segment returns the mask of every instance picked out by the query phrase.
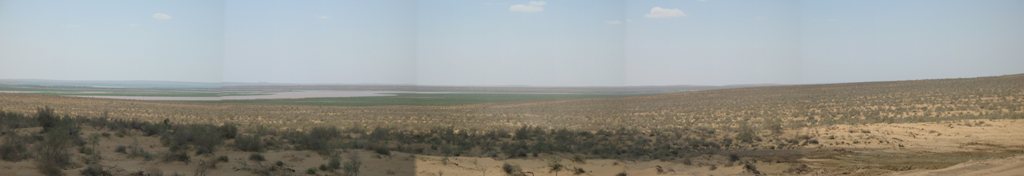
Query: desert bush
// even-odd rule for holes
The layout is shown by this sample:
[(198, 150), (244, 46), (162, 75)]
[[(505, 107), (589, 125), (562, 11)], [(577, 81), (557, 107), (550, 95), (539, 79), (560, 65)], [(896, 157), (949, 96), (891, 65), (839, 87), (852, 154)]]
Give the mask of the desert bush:
[(574, 175), (578, 175), (585, 174), (586, 172), (583, 168), (575, 167), (572, 171)]
[(265, 161), (266, 160), (264, 156), (262, 154), (256, 153), (254, 153), (249, 156), (249, 160), (259, 162)]
[(183, 162), (187, 164), (191, 162), (191, 158), (187, 151), (181, 150), (169, 150), (164, 156), (164, 160), (165, 162), (178, 161)]
[(238, 124), (228, 123), (227, 124), (221, 125), (219, 128), (220, 134), (222, 134), (224, 139), (234, 139), (237, 135), (239, 130), (238, 129)]
[(142, 123), (143, 124), (138, 124), (138, 126), (139, 127), (135, 128), (142, 132), (144, 136), (151, 136), (163, 134), (165, 133), (171, 128), (169, 124), (158, 124), (146, 123)]
[(549, 168), (549, 172), (551, 172), (555, 173), (556, 176), (558, 175), (558, 172), (560, 172), (566, 169), (564, 165), (562, 163), (561, 165), (560, 159), (556, 158), (551, 158), (553, 159), (549, 159), (547, 167)]
[(1, 145), (0, 143), (0, 159), (7, 161), (17, 162), (26, 159), (30, 157), (28, 147), (27, 147), (32, 141), (31, 137), (22, 135), (15, 133), (10, 133), (12, 134), (5, 135)]
[(526, 176), (526, 175), (518, 165), (513, 165), (508, 163), (504, 163), (502, 166), (502, 171), (508, 176)]
[[(85, 159), (85, 163), (89, 165), (97, 165), (102, 159), (102, 152), (98, 150), (100, 141), (100, 134), (94, 134), (89, 136), (88, 143), (88, 147), (82, 146), (78, 149), (84, 154), (86, 154)], [(102, 172), (102, 168), (97, 168), (101, 170)]]
[(811, 168), (808, 165), (804, 164), (800, 163), (802, 164), (796, 164), (784, 171), (784, 173), (791, 174), (797, 174), (797, 175), (801, 174), (805, 174), (809, 172), (810, 172)]
[(115, 152), (117, 153), (128, 154), (127, 151), (127, 147), (123, 145), (119, 145), (115, 148)]
[(374, 152), (380, 155), (389, 156), (391, 155), (391, 151), (386, 147), (380, 146), (376, 147), (372, 147)]
[(326, 165), (327, 170), (334, 170), (341, 169), (342, 162), (341, 161), (340, 157), (334, 156), (332, 158), (331, 156)]
[(218, 162), (229, 162), (229, 158), (226, 156), (219, 156), (217, 159)]
[(769, 129), (773, 134), (777, 135), (782, 134), (784, 131), (784, 127), (782, 123), (782, 119), (780, 118), (767, 118), (765, 124), (768, 130)]
[(571, 159), (572, 162), (580, 164), (585, 164), (586, 162), (584, 158), (580, 155), (574, 155)]
[(194, 176), (206, 176), (209, 170), (212, 169), (216, 169), (218, 161), (214, 161), (200, 160), (197, 164), (195, 169), (193, 173)]
[(347, 176), (357, 176), (360, 172), (360, 168), (362, 165), (362, 161), (359, 156), (358, 153), (351, 153), (348, 159), (348, 162), (344, 163), (344, 165), (342, 169), (346, 175)]
[(736, 140), (747, 143), (751, 143), (755, 141), (756, 135), (753, 128), (748, 124), (744, 122), (742, 123), (741, 123), (736, 136)]
[(144, 172), (140, 175), (147, 176), (162, 176), (164, 175), (162, 170), (156, 167), (150, 167)]
[(91, 164), (86, 167), (86, 169), (84, 169), (79, 173), (83, 176), (112, 176), (113, 174), (106, 170), (101, 166), (97, 164)]
[(251, 134), (249, 135), (241, 135), (235, 138), (235, 143), (234, 143), (236, 148), (242, 151), (251, 152), (259, 152), (264, 150), (264, 146), (261, 135), (255, 134)]
[(197, 154), (212, 154), (216, 146), (221, 145), (225, 140), (221, 129), (212, 125), (202, 125), (192, 124), (190, 125), (174, 126), (173, 131), (162, 136), (162, 142), (173, 150), (187, 150), (190, 146), (195, 148)]
[[(149, 161), (153, 159), (153, 154), (149, 153), (150, 152), (145, 151), (145, 148), (139, 144), (139, 143), (137, 139), (130, 144), (126, 147), (122, 148), (124, 146), (118, 146), (118, 150), (127, 150), (124, 153), (128, 155), (128, 158), (136, 158), (140, 157), (147, 161)], [(175, 156), (179, 158), (175, 160), (177, 161), (181, 161), (181, 156)]]
[(4, 111), (0, 111), (0, 130), (7, 129), (27, 128), (28, 127), (36, 126), (38, 123), (27, 118), (22, 114)]
[(295, 132), (289, 133), (286, 137), (295, 145), (300, 149), (315, 151), (321, 154), (329, 154), (337, 145), (337, 141), (341, 135), (340, 131), (335, 127), (314, 127), (307, 133)]
[(743, 168), (745, 172), (755, 175), (763, 175), (756, 167), (754, 164), (750, 163), (747, 163), (743, 165)]
[(36, 122), (43, 128), (42, 132), (44, 133), (55, 127), (59, 126), (63, 122), (60, 116), (54, 113), (53, 109), (47, 107), (37, 109)]
[(46, 175), (63, 175), (62, 169), (70, 165), (71, 163), (71, 154), (69, 150), (73, 145), (73, 141), (77, 136), (72, 137), (65, 128), (52, 126), (50, 130), (44, 134), (44, 139), (39, 144), (35, 145), (36, 165), (40, 172)]

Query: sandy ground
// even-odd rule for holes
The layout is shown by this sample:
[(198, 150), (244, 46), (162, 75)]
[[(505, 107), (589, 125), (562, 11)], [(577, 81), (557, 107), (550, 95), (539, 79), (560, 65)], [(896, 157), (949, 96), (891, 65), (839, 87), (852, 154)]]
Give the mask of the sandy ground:
[(1020, 120), (965, 120), (960, 121), (925, 123), (894, 124), (842, 125), (820, 128), (811, 128), (795, 131), (796, 134), (803, 134), (817, 136), (823, 147), (853, 149), (871, 149), (899, 151), (953, 152), (972, 151), (1019, 150), (1024, 149), (1024, 121)]
[(892, 175), (915, 176), (953, 175), (976, 175), (999, 176), (1015, 176), (1024, 175), (1024, 156), (1017, 156), (1015, 157), (977, 161), (972, 161), (955, 165), (947, 168), (932, 170), (925, 170), (893, 173)]
[[(794, 130), (789, 133), (815, 136), (820, 141), (820, 145), (807, 147), (849, 151), (854, 151), (846, 155), (827, 157), (823, 159), (809, 158), (804, 159), (808, 164), (822, 168), (842, 168), (837, 170), (846, 170), (837, 173), (855, 175), (877, 175), (883, 173), (887, 175), (1020, 175), (1024, 173), (1024, 120), (965, 120), (957, 121), (926, 123), (894, 124), (845, 125)], [(886, 171), (873, 170), (879, 168), (891, 169)], [(889, 170), (905, 170), (893, 172)]]

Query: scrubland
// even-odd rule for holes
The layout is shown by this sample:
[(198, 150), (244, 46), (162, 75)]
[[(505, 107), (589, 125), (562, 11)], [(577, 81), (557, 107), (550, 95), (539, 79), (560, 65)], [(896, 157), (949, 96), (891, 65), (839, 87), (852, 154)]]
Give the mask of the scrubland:
[(418, 105), (348, 106), (263, 104), (228, 102), (217, 103), (165, 102), (97, 99), (28, 94), (0, 94), (2, 145), (0, 149), (0, 172), (21, 175), (57, 174), (144, 175), (151, 173), (193, 175), (568, 175), (846, 175), (1011, 174), (1017, 172), (1024, 145), (1024, 75), (976, 78), (762, 87), (696, 91), (656, 95), (453, 105)]

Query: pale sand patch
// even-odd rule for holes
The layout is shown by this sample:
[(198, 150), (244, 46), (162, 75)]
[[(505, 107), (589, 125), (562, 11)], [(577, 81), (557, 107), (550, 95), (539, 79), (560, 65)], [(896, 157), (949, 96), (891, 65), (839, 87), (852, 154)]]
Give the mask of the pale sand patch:
[(789, 133), (816, 136), (821, 145), (811, 147), (882, 150), (891, 151), (917, 151), (941, 153), (948, 152), (979, 151), (1010, 150), (1024, 150), (1024, 120), (961, 120), (955, 121), (924, 123), (851, 125), (840, 125), (824, 127), (807, 128), (793, 131)]
[(1016, 176), (1024, 174), (1024, 156), (1015, 156), (1015, 157), (977, 161), (973, 161), (959, 164), (944, 169), (919, 171), (899, 172), (894, 173), (890, 175), (909, 176), (927, 176), (950, 175), (976, 175), (999, 176)]

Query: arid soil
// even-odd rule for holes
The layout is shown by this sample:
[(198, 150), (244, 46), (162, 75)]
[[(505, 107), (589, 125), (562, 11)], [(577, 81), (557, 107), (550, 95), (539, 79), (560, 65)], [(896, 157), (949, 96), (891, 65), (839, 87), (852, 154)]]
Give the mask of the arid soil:
[[(553, 156), (547, 155), (517, 159), (474, 157), (452, 157), (417, 155), (395, 152), (388, 156), (360, 150), (351, 150), (344, 154), (357, 153), (363, 160), (362, 175), (505, 175), (501, 166), (506, 163), (521, 167), (524, 171), (538, 175), (555, 175), (548, 166), (554, 159), (570, 168), (559, 172), (559, 175), (574, 175), (571, 169), (580, 168), (587, 175), (613, 175), (624, 172), (630, 175), (753, 175), (742, 163), (752, 163), (760, 173), (772, 175), (1013, 175), (1021, 173), (1024, 162), (1024, 134), (1024, 120), (966, 120), (962, 121), (898, 124), (844, 125), (788, 130), (784, 135), (811, 135), (820, 140), (820, 145), (808, 145), (803, 150), (819, 152), (807, 152), (794, 161), (773, 162), (753, 155), (732, 162), (725, 156), (710, 155), (692, 158), (686, 161), (635, 161), (608, 159), (589, 159), (582, 161), (572, 161), (571, 156)], [(161, 172), (167, 175), (179, 174), (192, 175), (200, 163), (213, 161), (220, 156), (226, 156), (229, 160), (208, 171), (208, 175), (251, 175), (253, 170), (265, 169), (281, 160), (283, 164), (282, 170), (295, 175), (312, 175), (304, 173), (310, 168), (315, 168), (327, 162), (327, 158), (314, 152), (285, 150), (263, 152), (266, 161), (252, 161), (247, 158), (253, 153), (238, 151), (228, 147), (221, 147), (216, 154), (195, 156), (190, 163), (178, 162), (167, 162), (157, 159), (147, 161), (142, 158), (130, 158), (125, 154), (114, 152), (118, 146), (137, 144), (157, 154), (167, 150), (156, 137), (143, 137), (134, 133), (121, 137), (115, 136), (103, 137), (99, 149), (103, 157), (102, 165), (109, 168), (116, 175), (129, 175), (141, 172)], [(0, 161), (0, 173), (12, 175), (40, 175), (31, 160), (17, 162)], [(87, 128), (83, 136), (111, 132)], [(17, 131), (24, 133), (37, 132), (40, 128), (28, 128)], [(318, 175), (339, 175), (333, 172), (318, 171)], [(78, 173), (80, 168), (66, 171), (66, 173)], [(786, 155), (790, 153), (780, 150), (775, 155)], [(805, 165), (805, 171), (795, 171)], [(72, 158), (85, 157), (81, 153)]]
[[(645, 156), (641, 159), (589, 156), (577, 157), (584, 154), (530, 152), (531, 155), (511, 157), (506, 153), (487, 158), (482, 154), (451, 156), (411, 154), (395, 147), (390, 155), (359, 149), (345, 149), (339, 156), (357, 156), (362, 159), (361, 175), (505, 175), (509, 165), (533, 176), (553, 175), (761, 175), (1020, 175), (1024, 153), (1024, 75), (979, 78), (747, 88), (701, 91), (645, 96), (611, 98), (440, 106), (374, 106), (368, 107), (269, 105), (95, 99), (31, 94), (0, 94), (0, 111), (31, 114), (40, 107), (53, 107), (58, 113), (76, 116), (135, 120), (158, 123), (164, 121), (185, 124), (239, 124), (244, 128), (263, 126), (279, 130), (303, 129), (321, 126), (331, 126), (345, 129), (382, 127), (417, 130), (446, 127), (458, 130), (513, 130), (518, 128), (561, 129), (590, 134), (602, 129), (627, 129), (641, 131), (634, 141), (651, 141), (643, 144), (664, 144), (677, 154), (664, 158)], [(111, 131), (83, 125), (82, 137), (99, 136), (100, 165), (116, 175), (160, 172), (166, 175), (192, 175), (205, 167), (207, 175), (344, 175), (337, 171), (318, 169), (330, 159), (311, 150), (297, 150), (293, 147), (281, 147), (262, 152), (263, 161), (251, 160), (253, 152), (243, 152), (233, 147), (234, 139), (228, 140), (212, 154), (193, 155), (190, 162), (165, 161), (159, 157), (151, 160), (115, 152), (119, 146), (136, 145), (155, 155), (162, 155), (170, 151), (158, 136), (145, 136), (139, 131)], [(41, 175), (32, 159), (16, 162), (0, 161), (0, 175)], [(691, 156), (678, 153), (689, 144), (711, 144), (719, 148)], [(84, 152), (74, 151), (72, 165), (63, 172), (74, 175), (85, 169)], [(14, 134), (40, 134), (40, 127), (10, 129)], [(654, 134), (678, 131), (676, 138), (666, 139)], [(562, 171), (551, 171), (552, 163), (562, 164)], [(671, 140), (663, 143), (649, 139)]]

